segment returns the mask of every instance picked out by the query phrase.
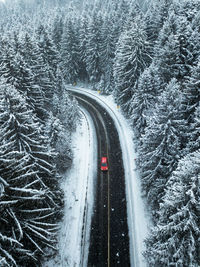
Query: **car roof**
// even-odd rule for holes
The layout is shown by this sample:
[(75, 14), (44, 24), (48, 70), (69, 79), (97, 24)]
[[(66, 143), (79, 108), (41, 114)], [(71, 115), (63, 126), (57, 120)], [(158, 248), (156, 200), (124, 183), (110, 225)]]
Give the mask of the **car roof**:
[(107, 157), (102, 157), (102, 162), (106, 162), (107, 161)]

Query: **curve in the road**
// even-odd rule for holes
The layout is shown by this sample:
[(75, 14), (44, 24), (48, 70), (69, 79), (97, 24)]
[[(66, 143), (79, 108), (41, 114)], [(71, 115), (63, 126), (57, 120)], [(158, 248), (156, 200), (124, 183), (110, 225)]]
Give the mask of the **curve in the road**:
[(91, 230), (91, 238), (88, 261), (88, 266), (121, 266), (128, 267), (130, 266), (129, 243), (129, 238), (127, 220), (127, 213), (125, 189), (125, 182), (122, 155), (118, 134), (114, 122), (106, 110), (99, 105), (96, 101), (78, 93), (74, 93), (81, 105), (86, 109), (87, 109), (93, 119), (98, 137), (98, 156), (99, 154), (98, 162), (100, 162), (100, 157), (106, 154), (109, 158), (109, 172), (106, 174), (101, 172), (98, 165), (98, 170), (96, 190), (95, 199), (96, 199)]
[(146, 267), (147, 265), (145, 260), (142, 254), (145, 249), (144, 242), (145, 238), (147, 238), (149, 231), (149, 225), (151, 225), (145, 205), (141, 192), (141, 186), (138, 172), (136, 166), (135, 160), (134, 159), (138, 156), (135, 150), (133, 141), (134, 137), (132, 131), (123, 117), (116, 109), (116, 107), (108, 99), (98, 95), (95, 91), (92, 91), (85, 88), (79, 87), (67, 86), (68, 92), (78, 92), (89, 97), (89, 98), (94, 99), (103, 107), (106, 109), (112, 118), (118, 131), (123, 155), (123, 159), (125, 172), (126, 184), (126, 190), (128, 213), (128, 221), (130, 244), (130, 251), (131, 267)]

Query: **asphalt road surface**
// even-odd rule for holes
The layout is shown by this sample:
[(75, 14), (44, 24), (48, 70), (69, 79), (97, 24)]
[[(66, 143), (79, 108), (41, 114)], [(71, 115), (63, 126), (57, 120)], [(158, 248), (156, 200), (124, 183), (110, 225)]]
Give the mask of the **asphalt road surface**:
[[(125, 190), (125, 184), (124, 169), (121, 149), (117, 130), (112, 119), (105, 109), (93, 99), (80, 93), (74, 92), (73, 94), (77, 99), (80, 105), (84, 107), (90, 113), (95, 125), (98, 142), (98, 160), (96, 186), (94, 210), (92, 220), (90, 238), (90, 244), (88, 260), (88, 267), (106, 267), (104, 266), (112, 267), (119, 266), (126, 267), (130, 267), (129, 240), (127, 217), (127, 210)], [(109, 170), (103, 173), (100, 169), (100, 163), (102, 155), (108, 157)]]

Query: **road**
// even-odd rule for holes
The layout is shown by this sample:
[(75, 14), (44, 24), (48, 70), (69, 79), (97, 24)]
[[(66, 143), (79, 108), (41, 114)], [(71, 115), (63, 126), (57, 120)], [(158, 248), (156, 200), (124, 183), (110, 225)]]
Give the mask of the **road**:
[[(98, 140), (98, 169), (96, 183), (95, 202), (90, 235), (90, 244), (88, 260), (88, 267), (96, 266), (97, 267), (105, 266), (112, 267), (117, 266), (130, 267), (129, 238), (127, 220), (127, 207), (125, 191), (125, 180), (124, 169), (121, 150), (118, 133), (112, 119), (105, 109), (94, 100), (85, 95), (75, 92), (73, 92), (79, 103), (81, 105), (89, 112), (94, 122), (95, 127)], [(100, 169), (100, 160), (102, 156), (108, 156), (109, 170), (108, 172), (102, 172)]]

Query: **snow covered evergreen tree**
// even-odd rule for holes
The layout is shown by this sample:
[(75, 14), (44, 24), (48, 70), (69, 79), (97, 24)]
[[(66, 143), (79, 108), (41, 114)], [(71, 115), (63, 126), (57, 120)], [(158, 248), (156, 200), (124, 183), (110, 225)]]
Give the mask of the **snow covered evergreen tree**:
[(192, 267), (200, 265), (200, 248), (199, 244), (200, 234), (200, 224), (199, 220), (200, 212), (200, 182), (199, 178), (200, 168), (200, 152), (199, 150), (191, 154), (189, 154), (180, 161), (177, 168), (173, 173), (167, 184), (167, 188), (161, 206), (160, 204), (159, 219), (157, 225), (152, 230), (150, 237), (146, 240), (147, 250), (145, 254), (149, 266), (178, 266), (183, 267), (187, 266)]
[(167, 84), (173, 77), (180, 81), (184, 81), (185, 76), (189, 76), (191, 72), (191, 67), (197, 64), (197, 60), (199, 53), (199, 34), (197, 31), (193, 31), (191, 25), (186, 18), (177, 16), (173, 10), (168, 18), (165, 23), (160, 33), (157, 44), (155, 47), (155, 57), (159, 66), (160, 70), (165, 81)]
[(47, 113), (46, 111), (47, 109), (48, 111), (51, 106), (54, 89), (54, 85), (56, 72), (53, 74), (51, 69), (44, 58), (42, 51), (39, 47), (37, 42), (37, 38), (32, 41), (32, 47), (31, 52), (27, 51), (27, 55), (29, 52), (29, 56), (28, 63), (32, 71), (34, 78), (35, 85), (37, 86), (39, 92), (38, 92), (40, 100), (36, 103), (39, 105), (37, 113), (39, 117), (43, 119), (47, 117)]
[(70, 140), (71, 132), (75, 130), (78, 120), (79, 116), (79, 112), (77, 102), (75, 99), (71, 99), (67, 93), (63, 95), (54, 95), (54, 102), (53, 107), (54, 105), (53, 113), (49, 117), (46, 127), (47, 136), (49, 136), (50, 142), (49, 140), (50, 146), (54, 148), (57, 154), (55, 160), (58, 170), (62, 172), (66, 170), (70, 166), (72, 159)]
[(14, 51), (10, 45), (8, 45), (8, 46), (4, 48), (2, 55), (2, 59), (0, 67), (0, 76), (6, 78), (7, 82), (8, 82), (12, 85), (18, 85), (18, 74), (17, 63), (15, 59), (16, 59), (14, 52)]
[(185, 134), (186, 127), (186, 123), (184, 119), (184, 109), (182, 103), (182, 94), (179, 86), (175, 80), (172, 80), (159, 98), (159, 102), (156, 106), (153, 116), (150, 117), (147, 123), (147, 127), (145, 129), (145, 134), (140, 138), (141, 145), (139, 149), (139, 163), (141, 170), (141, 176), (143, 188), (147, 196), (148, 201), (152, 206), (154, 210), (158, 209), (160, 201), (163, 196), (166, 184), (172, 172), (176, 168), (178, 161), (181, 156), (183, 147), (185, 145), (186, 133)]
[(100, 65), (100, 49), (101, 43), (100, 26), (102, 21), (101, 14), (100, 14), (95, 10), (89, 22), (88, 27), (88, 34), (86, 48), (86, 68), (88, 73), (89, 79), (89, 80), (93, 85), (94, 88), (95, 84), (95, 83), (99, 82), (102, 74), (102, 71)]
[(73, 19), (68, 17), (64, 25), (62, 38), (61, 43), (61, 67), (63, 74), (64, 77), (67, 83), (71, 83), (72, 84), (76, 81), (78, 77), (79, 70), (78, 61), (79, 63), (78, 56), (78, 39), (76, 35), (76, 33), (74, 29)]
[(150, 40), (152, 44), (154, 44), (158, 37), (159, 33), (162, 28), (164, 23), (166, 20), (167, 19), (170, 7), (173, 3), (173, 0), (158, 0), (154, 1), (151, 1), (151, 3), (145, 15), (146, 27), (147, 34), (148, 36), (148, 40)]
[(114, 79), (113, 76), (113, 65), (115, 53), (115, 41), (113, 20), (112, 18), (108, 16), (104, 18), (104, 22), (101, 28), (101, 35), (102, 45), (100, 49), (100, 60), (101, 68), (103, 73), (102, 80), (103, 78), (102, 85), (101, 87), (100, 85), (100, 90), (106, 93), (111, 93), (113, 90)]
[[(2, 239), (3, 243), (1, 254), (11, 265), (15, 262), (20, 265), (26, 263), (24, 266), (29, 266), (33, 261), (37, 262), (39, 257), (44, 253), (43, 249), (48, 246), (55, 250), (54, 245), (56, 241), (55, 237), (57, 227), (56, 218), (60, 217), (59, 211), (55, 212), (55, 208), (61, 207), (62, 202), (61, 199), (62, 195), (58, 185), (58, 177), (53, 162), (55, 156), (51, 151), (47, 149), (47, 141), (41, 133), (41, 128), (38, 122), (35, 121), (32, 111), (28, 109), (26, 102), (13, 86), (6, 83), (6, 80), (1, 80), (0, 107), (0, 142), (2, 145), (0, 149), (0, 164), (1, 182), (3, 190), (0, 197), (1, 209), (1, 227), (1, 235), (9, 239), (5, 242), (5, 238)], [(17, 246), (8, 246), (12, 238)]]
[(79, 36), (79, 46), (80, 62), (79, 71), (80, 79), (83, 80), (88, 80), (88, 74), (86, 68), (87, 47), (87, 43), (88, 27), (88, 16), (86, 12), (85, 12), (81, 15), (80, 19)]
[(118, 104), (122, 105), (123, 109), (127, 111), (129, 103), (134, 93), (134, 86), (137, 82), (139, 76), (149, 64), (151, 59), (149, 52), (149, 44), (147, 40), (147, 36), (144, 29), (144, 25), (139, 16), (135, 21), (130, 30), (126, 30), (120, 37), (117, 47), (114, 68), (115, 89), (114, 93)]
[(159, 95), (160, 95), (163, 84), (161, 76), (159, 74), (159, 70), (155, 65), (153, 62), (150, 67), (145, 70), (140, 76), (138, 80), (138, 84), (134, 90), (135, 92), (130, 102), (129, 112), (133, 127), (137, 138), (140, 138), (142, 134), (144, 134), (145, 129), (147, 125), (147, 122), (153, 114), (154, 109)]
[(59, 61), (59, 56), (58, 52), (55, 47), (51, 38), (50, 33), (49, 35), (43, 25), (40, 25), (37, 30), (37, 42), (39, 47), (44, 61), (48, 66), (49, 67), (52, 74), (54, 76), (57, 68), (57, 65)]
[(199, 104), (200, 98), (200, 63), (198, 63), (196, 67), (195, 65), (191, 70), (191, 76), (187, 76), (186, 79), (186, 81), (183, 88), (186, 98), (186, 103), (188, 111), (187, 112), (187, 116), (188, 118), (189, 116), (191, 121), (194, 115), (194, 112), (196, 108)]
[(30, 60), (32, 62), (31, 41), (26, 34), (24, 45), (26, 45), (22, 48), (20, 48), (20, 52), (14, 55), (14, 51), (11, 47), (6, 52), (6, 48), (3, 55), (0, 73), (10, 84), (15, 86), (15, 87), (21, 94), (26, 100), (30, 107), (39, 117), (41, 113), (44, 113), (44, 97), (41, 88), (36, 83), (35, 75), (32, 70), (32, 66), (30, 64)]
[(175, 3), (175, 7), (177, 11), (178, 15), (185, 17), (194, 27), (192, 28), (198, 30), (199, 25), (200, 27), (198, 20), (196, 22), (196, 18), (198, 18), (200, 9), (200, 5), (199, 1), (195, 0), (190, 0), (192, 1), (183, 1)]
[(121, 32), (123, 29), (125, 27), (128, 16), (126, 15), (128, 15), (130, 6), (127, 0), (121, 0), (116, 4), (118, 4), (116, 14), (119, 21), (120, 28), (119, 31)]
[(61, 45), (62, 36), (63, 32), (64, 23), (63, 22), (63, 18), (61, 14), (60, 14), (56, 16), (54, 20), (52, 31), (51, 36), (52, 34), (52, 39), (57, 49), (57, 51), (60, 51)]
[(200, 115), (200, 103), (197, 107), (193, 117), (193, 121), (190, 125), (190, 128), (188, 130), (188, 140), (186, 152), (187, 150), (190, 153), (194, 151), (196, 151), (200, 149)]
[[(131, 118), (138, 138), (140, 171), (144, 190), (153, 209), (154, 219), (158, 224), (147, 241), (146, 255), (149, 266), (199, 266), (199, 183), (199, 150), (200, 146), (199, 133), (200, 129), (199, 86), (200, 26), (199, 22), (200, 4), (198, 0), (175, 1), (171, 0), (159, 0), (151, 1), (151, 7), (146, 13), (147, 1), (123, 0), (72, 1), (56, 0), (42, 1), (32, 0), (15, 1), (16, 9), (13, 5), (13, 1), (7, 0), (0, 10), (1, 49), (0, 54), (0, 140), (1, 144), (0, 149), (0, 266), (39, 266), (39, 259), (48, 247), (54, 248), (57, 228), (56, 220), (60, 215), (59, 211), (62, 204), (62, 196), (58, 184), (59, 177), (56, 170), (61, 171), (71, 163), (72, 157), (70, 146), (71, 132), (75, 127), (78, 116), (77, 102), (65, 93), (65, 81), (69, 82), (89, 80), (94, 87), (109, 93), (113, 92), (113, 60), (115, 89), (113, 93), (117, 101)], [(60, 3), (63, 7), (52, 9)], [(65, 19), (67, 24), (63, 25)]]

